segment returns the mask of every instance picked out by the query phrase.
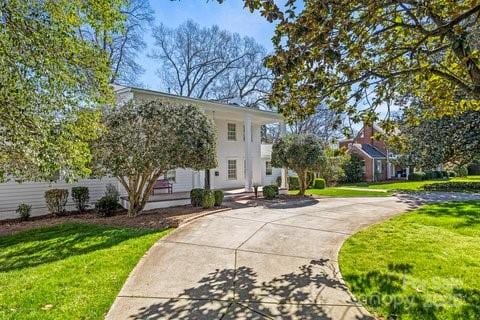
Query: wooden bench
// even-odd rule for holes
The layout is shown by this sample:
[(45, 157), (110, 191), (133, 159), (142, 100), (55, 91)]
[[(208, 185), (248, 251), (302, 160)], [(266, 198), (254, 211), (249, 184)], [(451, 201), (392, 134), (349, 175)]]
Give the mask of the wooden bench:
[(170, 181), (166, 179), (160, 179), (155, 182), (152, 192), (152, 194), (154, 194), (156, 189), (168, 189), (168, 193), (171, 194), (173, 191), (173, 187), (172, 183), (168, 182)]

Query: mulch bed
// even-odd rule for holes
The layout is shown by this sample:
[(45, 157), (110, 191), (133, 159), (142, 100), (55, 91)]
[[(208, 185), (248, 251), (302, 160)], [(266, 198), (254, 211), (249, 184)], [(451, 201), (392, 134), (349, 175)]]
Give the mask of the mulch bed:
[(178, 207), (156, 209), (145, 211), (135, 217), (128, 217), (126, 210), (118, 211), (114, 216), (108, 217), (100, 217), (92, 210), (83, 213), (77, 212), (68, 212), (67, 215), (58, 217), (51, 215), (46, 215), (33, 217), (26, 221), (20, 221), (20, 219), (13, 219), (0, 221), (0, 235), (7, 235), (36, 228), (52, 226), (65, 223), (88, 223), (122, 227), (140, 228), (158, 230), (170, 227), (177, 227), (181, 224), (202, 216), (230, 209), (224, 206), (210, 209), (188, 206), (180, 206)]

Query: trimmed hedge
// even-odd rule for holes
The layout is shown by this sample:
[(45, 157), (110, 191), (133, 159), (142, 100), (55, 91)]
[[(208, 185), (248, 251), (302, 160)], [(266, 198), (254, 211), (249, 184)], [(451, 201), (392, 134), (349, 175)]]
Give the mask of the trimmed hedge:
[(426, 180), (430, 180), (439, 179), (448, 178), (449, 176), (447, 171), (426, 171), (425, 174), (425, 178)]
[(463, 192), (480, 192), (480, 182), (445, 182), (441, 183), (437, 183), (429, 184), (424, 186), (423, 189), (427, 191), (440, 191)]
[(212, 193), (214, 193), (214, 205), (217, 206), (221, 206), (223, 202), (224, 196), (224, 192), (221, 190), (216, 190)]
[(76, 186), (78, 187), (72, 187), (72, 198), (79, 212), (84, 212), (87, 206), (87, 204), (89, 200), (89, 191), (88, 187), (80, 186)]
[(270, 200), (274, 199), (278, 194), (278, 187), (275, 185), (269, 185), (263, 187), (263, 191), (262, 192), (265, 199)]
[(191, 205), (195, 207), (202, 206), (203, 196), (204, 189), (200, 188), (195, 188), (190, 191), (190, 195)]
[(215, 204), (215, 197), (213, 191), (209, 190), (203, 190), (202, 206), (204, 209), (208, 209), (213, 207)]
[(106, 195), (99, 199), (95, 205), (95, 209), (98, 215), (104, 217), (108, 217), (113, 215), (118, 207), (118, 201), (112, 196)]
[(325, 189), (326, 185), (325, 179), (320, 178), (316, 178), (314, 181), (313, 186), (314, 189)]
[(288, 189), (291, 190), (299, 190), (299, 180), (298, 176), (289, 176), (288, 179)]
[(421, 181), (426, 179), (426, 174), (422, 172), (416, 172), (409, 174), (408, 179), (408, 180), (415, 181)]

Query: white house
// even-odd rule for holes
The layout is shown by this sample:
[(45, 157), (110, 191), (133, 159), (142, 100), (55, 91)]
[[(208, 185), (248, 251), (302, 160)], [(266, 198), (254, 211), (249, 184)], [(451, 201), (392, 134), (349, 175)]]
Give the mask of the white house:
[[(284, 133), (285, 127), (282, 116), (275, 112), (204, 100), (186, 97), (155, 91), (131, 87), (116, 86), (115, 90), (118, 103), (123, 103), (131, 99), (140, 100), (150, 100), (155, 99), (172, 100), (178, 103), (191, 104), (199, 107), (213, 120), (217, 134), (217, 159), (218, 167), (210, 170), (210, 188), (215, 189), (228, 189), (243, 188), (247, 191), (253, 191), (253, 185), (265, 185), (274, 183), (283, 169), (273, 168), (270, 164), (271, 145), (264, 145), (261, 141), (261, 125), (279, 123)], [(204, 186), (205, 172), (188, 169), (178, 169), (168, 173), (166, 177), (173, 182), (173, 192), (189, 191), (193, 188), (200, 188)]]

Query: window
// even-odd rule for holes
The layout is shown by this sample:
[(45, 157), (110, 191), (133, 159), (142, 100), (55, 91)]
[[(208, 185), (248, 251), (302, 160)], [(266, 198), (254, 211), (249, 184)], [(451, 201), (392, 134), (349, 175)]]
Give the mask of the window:
[(272, 175), (272, 166), (270, 161), (266, 161), (266, 175), (268, 176)]
[(231, 141), (235, 141), (236, 139), (236, 124), (232, 123), (228, 123), (227, 126), (227, 139)]
[(377, 173), (381, 174), (382, 172), (382, 161), (380, 160), (376, 160), (376, 173)]
[(365, 160), (361, 160), (362, 166), (362, 170), (363, 174), (365, 174), (366, 170)]
[(236, 180), (237, 178), (237, 161), (235, 160), (228, 160), (227, 165), (227, 176), (229, 180)]
[(176, 170), (170, 170), (164, 175), (164, 179), (168, 180), (172, 182), (176, 182)]

